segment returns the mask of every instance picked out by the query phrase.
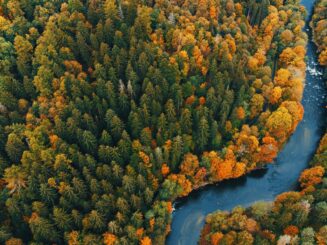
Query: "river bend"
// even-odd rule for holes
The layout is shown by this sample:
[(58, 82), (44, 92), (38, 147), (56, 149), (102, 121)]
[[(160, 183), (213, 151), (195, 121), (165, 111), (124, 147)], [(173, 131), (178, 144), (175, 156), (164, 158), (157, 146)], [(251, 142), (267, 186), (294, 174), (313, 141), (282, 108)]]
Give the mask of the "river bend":
[[(186, 198), (180, 200), (175, 203), (175, 211), (173, 212), (172, 229), (170, 234), (167, 238), (166, 245), (196, 245), (205, 220), (206, 215), (217, 210), (229, 210), (239, 205), (248, 206), (257, 201), (271, 201), (280, 193), (296, 189), (297, 185), (297, 180), (301, 172), (306, 168), (316, 149), (320, 138), (324, 131), (326, 115), (325, 108), (326, 96), (326, 92), (321, 74), (322, 70), (317, 64), (316, 47), (312, 41), (309, 27), (307, 19), (306, 30), (310, 40), (307, 47), (307, 61), (306, 84), (304, 91), (302, 102), (304, 109), (304, 118), (299, 124), (296, 130), (282, 150), (273, 164), (269, 165), (267, 169), (263, 170), (257, 171), (239, 179), (226, 181), (215, 185), (208, 186), (193, 192)], [(302, 4), (308, 9), (308, 16), (311, 16), (314, 0), (302, 0)]]

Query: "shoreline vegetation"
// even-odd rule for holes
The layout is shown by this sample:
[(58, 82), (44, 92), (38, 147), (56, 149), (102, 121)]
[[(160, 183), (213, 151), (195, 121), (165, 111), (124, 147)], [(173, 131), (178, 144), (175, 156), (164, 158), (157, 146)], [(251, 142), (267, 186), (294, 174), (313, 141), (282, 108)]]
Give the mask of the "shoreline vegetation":
[(248, 1), (218, 0), (181, 1), (95, 0), (44, 1), (34, 0), (2, 0), (0, 4), (0, 204), (0, 243), (11, 244), (142, 244), (163, 244), (170, 228), (173, 201), (188, 194), (198, 186), (241, 176), (273, 160), (303, 117), (301, 101), (304, 85), (306, 64), (305, 60), (307, 37), (303, 31), (306, 9), (295, 0)]
[[(219, 211), (209, 214), (206, 218), (206, 223), (202, 231), (199, 244), (203, 245), (234, 244), (302, 244), (312, 244), (325, 245), (327, 241), (327, 150), (327, 132), (321, 140), (316, 152), (309, 164), (309, 168), (304, 170), (299, 178), (300, 191), (292, 191), (283, 193), (277, 196), (273, 202), (258, 202), (247, 208), (235, 207), (231, 212)], [(326, 30), (327, 24), (327, 0), (319, 0), (315, 2), (314, 12), (310, 24), (313, 34), (313, 40), (318, 48), (319, 57), (318, 60), (320, 65), (324, 67), (324, 76), (326, 79), (326, 68), (327, 34)]]
[(327, 1), (325, 0), (317, 0), (315, 3), (314, 11), (310, 25), (312, 29), (313, 36), (313, 40), (317, 47), (317, 51), (319, 54), (318, 60), (320, 65), (324, 67), (324, 77), (327, 83), (327, 68), (326, 70), (327, 64), (327, 17)]
[(258, 202), (247, 208), (235, 207), (231, 212), (223, 211), (217, 211), (211, 214), (206, 217), (206, 223), (202, 231), (199, 244), (203, 245), (234, 244), (315, 244), (323, 245), (326, 244), (327, 238), (327, 202), (326, 204), (327, 196), (327, 133), (322, 138), (316, 153), (309, 164), (309, 168), (304, 170), (299, 178), (299, 182), (301, 187), (301, 191), (292, 191), (283, 193), (277, 196), (273, 202)]
[[(267, 43), (259, 43), (259, 47), (256, 56), (260, 52), (266, 53), (270, 48), (278, 45), (276, 40), (280, 41), (282, 35), (286, 38), (291, 38), (301, 44), (298, 46), (290, 44), (281, 48), (279, 59), (279, 64), (281, 68), (277, 70), (270, 93), (268, 103), (275, 104), (279, 104), (280, 107), (272, 113), (268, 110), (255, 119), (262, 120), (259, 124), (266, 128), (264, 137), (262, 137), (263, 132), (258, 132), (255, 122), (252, 126), (245, 124), (241, 125), (241, 129), (232, 136), (233, 140), (227, 143), (222, 152), (212, 151), (209, 152), (205, 151), (200, 162), (198, 157), (192, 154), (186, 154), (181, 165), (181, 173), (169, 175), (166, 181), (168, 188), (171, 188), (169, 181), (178, 182), (183, 188), (182, 192), (179, 196), (177, 188), (174, 196), (179, 197), (187, 196), (189, 192), (205, 185), (214, 183), (231, 178), (237, 178), (251, 171), (262, 167), (266, 163), (272, 162), (280, 149), (290, 135), (295, 129), (297, 124), (302, 120), (303, 114), (303, 109), (300, 103), (302, 97), (305, 74), (305, 63), (304, 63), (306, 39), (302, 42), (298, 40), (305, 35), (301, 30), (297, 32), (298, 36), (294, 37), (290, 30), (287, 29), (275, 35), (276, 30), (273, 31), (274, 39)], [(288, 125), (284, 120), (283, 116), (289, 117), (284, 112), (285, 107), (292, 115), (292, 126)], [(263, 21), (272, 21), (276, 16), (276, 8)], [(290, 101), (282, 103), (282, 93), (288, 93)], [(265, 26), (261, 26), (266, 32), (268, 28), (272, 28), (273, 22)], [(204, 169), (200, 167), (205, 164), (210, 165), (210, 169)], [(263, 36), (256, 39), (262, 42), (267, 41)], [(304, 28), (303, 15), (300, 22), (301, 28)], [(278, 131), (284, 126), (286, 126), (283, 132)], [(294, 84), (286, 84), (285, 79)], [(256, 138), (261, 134), (261, 142)], [(226, 121), (226, 128), (229, 127), (229, 121)], [(251, 65), (252, 56), (247, 64)], [(258, 103), (263, 98), (257, 97)], [(243, 108), (236, 108), (239, 109), (240, 115)], [(282, 10), (286, 6), (280, 6)], [(252, 18), (248, 16), (250, 23)], [(286, 88), (290, 85), (293, 88)], [(204, 160), (209, 163), (203, 163)]]

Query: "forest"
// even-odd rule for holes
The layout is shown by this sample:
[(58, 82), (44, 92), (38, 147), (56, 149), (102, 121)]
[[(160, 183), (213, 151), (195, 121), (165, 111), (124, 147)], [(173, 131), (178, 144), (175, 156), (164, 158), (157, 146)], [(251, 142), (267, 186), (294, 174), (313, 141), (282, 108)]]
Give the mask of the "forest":
[(199, 244), (203, 245), (234, 244), (276, 244), (280, 245), (289, 244), (302, 244), (307, 245), (312, 244), (325, 245), (327, 240), (327, 171), (327, 133), (322, 139), (315, 155), (310, 163), (310, 168), (303, 171), (299, 179), (301, 190), (286, 192), (277, 196), (274, 202), (257, 202), (248, 208), (236, 207), (230, 212), (222, 211), (218, 211), (207, 216), (206, 220), (206, 224), (202, 231), (201, 238)]
[(318, 48), (319, 56), (318, 60), (320, 64), (320, 65), (324, 67), (324, 77), (327, 82), (327, 68), (326, 70), (327, 62), (327, 1), (325, 0), (318, 0), (315, 2), (314, 13), (310, 24), (313, 31), (313, 39), (315, 43)]
[[(170, 229), (173, 201), (204, 185), (232, 178), (237, 178), (272, 161), (303, 117), (302, 97), (306, 67), (305, 60), (307, 37), (303, 31), (306, 9), (296, 0), (173, 0), (123, 0), (0, 0), (0, 242), (7, 245), (84, 244), (142, 244), (163, 244)], [(316, 182), (309, 171), (303, 178), (305, 190), (310, 192)], [(319, 165), (313, 175), (322, 178), (323, 167)], [(324, 191), (316, 197), (317, 206), (323, 196)], [(324, 50), (319, 60), (324, 64)], [(326, 212), (324, 204), (320, 204), (320, 209)], [(312, 197), (307, 204), (315, 202)], [(321, 28), (320, 20), (316, 25)]]
[[(326, 132), (321, 140), (316, 152), (309, 164), (309, 168), (304, 170), (299, 177), (299, 182), (300, 190), (287, 192), (281, 194), (277, 196), (274, 202), (258, 202), (247, 208), (239, 207), (234, 208), (231, 212), (221, 211), (217, 211), (211, 214), (206, 217), (206, 223), (203, 229), (199, 243), (201, 245), (236, 244), (275, 244), (279, 245), (290, 244), (300, 244), (307, 245), (312, 244), (325, 245), (327, 241), (327, 136)], [(326, 74), (327, 42), (327, 0), (318, 0), (315, 5), (311, 23), (313, 33), (314, 41), (318, 48), (318, 60), (325, 72), (323, 75), (327, 86)]]

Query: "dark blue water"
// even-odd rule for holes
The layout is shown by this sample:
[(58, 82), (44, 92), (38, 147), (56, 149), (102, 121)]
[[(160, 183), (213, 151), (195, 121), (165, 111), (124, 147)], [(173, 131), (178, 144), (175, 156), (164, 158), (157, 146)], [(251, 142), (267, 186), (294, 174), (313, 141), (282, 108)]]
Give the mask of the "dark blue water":
[[(316, 62), (317, 58), (315, 45), (310, 41), (307, 47), (307, 63), (306, 84), (302, 102), (305, 111), (303, 120), (298, 126), (295, 132), (278, 156), (274, 163), (265, 170), (258, 171), (240, 179), (225, 182), (215, 185), (208, 186), (204, 188), (191, 193), (187, 198), (176, 202), (175, 205), (176, 210), (173, 213), (172, 230), (166, 241), (166, 245), (190, 245), (197, 244), (205, 219), (206, 215), (217, 210), (229, 210), (238, 205), (247, 206), (257, 201), (271, 201), (280, 193), (296, 189), (297, 185), (297, 180), (300, 174), (307, 166), (313, 155), (324, 130), (326, 113), (325, 112), (326, 92), (323, 79), (319, 73), (323, 72)], [(314, 0), (303, 0), (302, 3), (308, 10), (309, 17), (313, 6)], [(310, 31), (307, 23), (306, 30), (311, 40)]]

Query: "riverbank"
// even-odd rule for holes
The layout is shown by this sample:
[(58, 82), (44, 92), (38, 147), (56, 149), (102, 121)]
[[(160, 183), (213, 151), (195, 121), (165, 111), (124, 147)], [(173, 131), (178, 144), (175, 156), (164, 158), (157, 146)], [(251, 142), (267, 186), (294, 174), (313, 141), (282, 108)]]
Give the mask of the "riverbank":
[(277, 244), (302, 244), (307, 243), (314, 244), (325, 245), (327, 240), (327, 177), (327, 134), (325, 134), (321, 140), (316, 153), (309, 164), (309, 168), (303, 171), (299, 178), (301, 188), (299, 192), (292, 191), (283, 193), (277, 196), (273, 203), (269, 202), (258, 202), (247, 208), (235, 207), (230, 213), (225, 211), (217, 211), (211, 214), (206, 217), (206, 223), (202, 231), (199, 245), (216, 245), (220, 243), (237, 244)]
[(313, 40), (317, 47), (317, 50), (319, 54), (318, 58), (320, 65), (327, 67), (327, 43), (326, 41), (327, 35), (326, 31), (327, 25), (326, 13), (327, 9), (327, 1), (325, 0), (316, 0), (314, 8), (314, 12), (312, 16), (312, 20), (310, 22), (310, 26), (312, 29), (313, 36)]
[[(273, 200), (277, 194), (293, 189), (297, 188), (297, 179), (300, 174), (306, 167), (313, 154), (320, 137), (323, 132), (325, 114), (324, 109), (325, 91), (322, 78), (308, 71), (313, 70), (319, 71), (319, 67), (316, 62), (315, 48), (312, 42), (309, 42), (307, 53), (308, 58), (307, 81), (302, 102), (305, 110), (303, 121), (299, 124), (297, 129), (277, 158), (274, 165), (270, 165), (267, 172), (260, 176), (248, 176), (238, 180), (224, 182), (214, 186), (203, 187), (200, 191), (192, 193), (190, 197), (183, 199), (180, 203), (176, 203), (176, 210), (173, 214), (172, 233), (168, 236), (167, 244), (195, 244), (199, 236), (206, 214), (210, 213), (218, 209), (229, 210), (233, 207), (239, 205), (243, 205), (247, 206), (251, 203), (257, 200)], [(309, 0), (301, 2), (310, 10), (313, 5)]]

